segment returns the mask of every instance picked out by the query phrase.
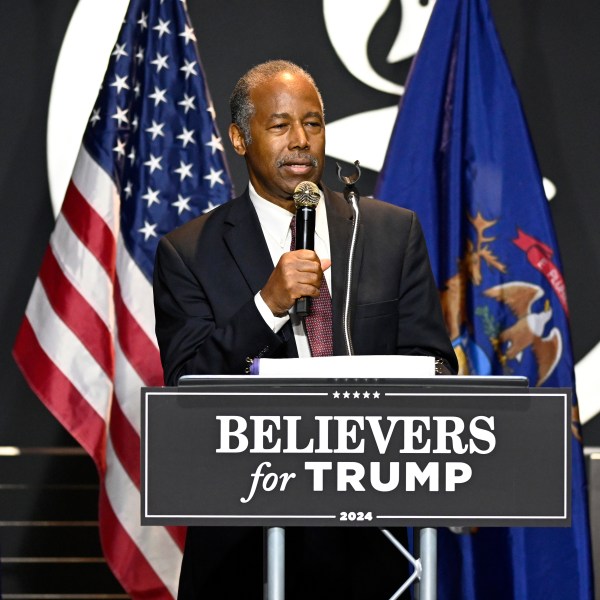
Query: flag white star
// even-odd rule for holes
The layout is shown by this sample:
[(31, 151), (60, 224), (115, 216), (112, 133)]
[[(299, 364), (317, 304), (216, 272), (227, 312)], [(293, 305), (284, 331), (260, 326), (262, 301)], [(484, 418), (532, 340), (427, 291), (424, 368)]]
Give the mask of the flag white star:
[(89, 123), (94, 127), (97, 122), (101, 120), (100, 113), (100, 108), (96, 108), (98, 109), (93, 109), (92, 114), (92, 115), (89, 120)]
[(204, 214), (208, 213), (209, 212), (218, 206), (218, 204), (213, 204), (209, 199), (207, 207), (201, 212)]
[(221, 137), (216, 136), (214, 133), (211, 133), (211, 141), (204, 144), (212, 149), (212, 154), (214, 154), (217, 150), (224, 151), (224, 148), (221, 141)]
[(121, 109), (121, 108), (117, 106), (116, 108), (117, 112), (113, 115), (110, 117), (117, 120), (118, 122), (118, 126), (120, 127), (123, 123), (127, 123), (129, 122), (127, 116), (128, 110), (130, 109)]
[(152, 134), (152, 140), (155, 140), (157, 136), (161, 136), (164, 137), (165, 135), (163, 131), (162, 130), (165, 125), (165, 123), (156, 123), (153, 119), (152, 122), (152, 126), (146, 129), (146, 131)]
[(207, 108), (206, 110), (211, 114), (213, 120), (217, 119), (216, 118), (216, 112), (212, 103), (212, 101)]
[(162, 167), (160, 163), (162, 159), (162, 156), (156, 157), (151, 153), (150, 152), (150, 156), (149, 160), (143, 163), (144, 165), (149, 167), (150, 168), (150, 172), (151, 174), (157, 169), (162, 171)]
[(128, 158), (130, 159), (130, 164), (134, 165), (133, 164), (135, 161), (136, 156), (136, 152), (135, 145), (132, 145), (131, 148)]
[(174, 172), (180, 174), (180, 181), (182, 181), (187, 177), (192, 178), (191, 167), (192, 169), (192, 163), (187, 164), (180, 160), (180, 164), (179, 168), (175, 169)]
[(136, 99), (137, 97), (138, 99), (141, 93), (141, 87), (139, 81), (134, 87), (134, 91)]
[(189, 130), (185, 127), (184, 126), (182, 132), (180, 135), (176, 136), (177, 138), (182, 140), (183, 145), (184, 149), (186, 147), (188, 143), (196, 143), (194, 139), (193, 138), (194, 132), (191, 130)]
[(148, 241), (149, 237), (157, 237), (156, 228), (158, 224), (151, 224), (145, 220), (144, 223), (144, 227), (137, 231), (144, 234), (144, 241)]
[(117, 63), (119, 59), (124, 56), (128, 56), (128, 54), (125, 49), (126, 47), (126, 42), (121, 45), (117, 43), (113, 52), (112, 51), (112, 56), (116, 56), (116, 61)]
[(144, 48), (143, 48), (140, 46), (137, 51), (135, 55), (136, 60), (138, 63), (138, 64), (142, 62), (144, 58)]
[(113, 151), (117, 153), (120, 156), (125, 156), (125, 149), (126, 143), (121, 140), (117, 137), (117, 144), (113, 149)]
[(127, 83), (128, 76), (126, 75), (122, 77), (118, 77), (120, 76), (115, 74), (115, 80), (110, 85), (110, 87), (116, 87), (117, 89), (117, 94), (118, 94), (124, 89), (130, 89), (129, 85)]
[(137, 131), (138, 127), (138, 119), (137, 114), (132, 121), (132, 129), (134, 132)]
[(159, 24), (152, 29), (159, 32), (159, 39), (161, 39), (164, 33), (165, 34), (170, 34), (171, 32), (169, 28), (170, 21), (163, 21), (163, 20), (159, 18)]
[(128, 180), (127, 183), (127, 184), (124, 189), (125, 195), (127, 199), (131, 197), (132, 193), (132, 182)]
[(150, 60), (151, 64), (156, 65), (157, 74), (160, 70), (161, 72), (162, 68), (168, 69), (169, 68), (167, 64), (168, 55), (161, 55), (161, 54), (157, 52), (155, 60), (151, 61)]
[(184, 61), (185, 65), (179, 69), (185, 73), (185, 77), (186, 81), (188, 79), (190, 75), (198, 75), (198, 74), (195, 70), (196, 61), (189, 61), (185, 58)]
[(184, 37), (186, 45), (191, 41), (196, 41), (196, 38), (192, 26), (191, 28), (188, 24), (184, 24), (184, 31), (179, 34), (180, 37)]
[(189, 205), (190, 199), (191, 201), (191, 196), (185, 197), (185, 198), (178, 193), (178, 200), (171, 205), (174, 206), (178, 209), (178, 215), (181, 215), (183, 211), (192, 211)]
[(166, 103), (167, 101), (165, 96), (167, 91), (167, 87), (161, 90), (156, 85), (153, 93), (148, 95), (148, 97), (154, 100), (154, 105), (155, 107), (162, 102)]
[(194, 104), (194, 102), (196, 98), (195, 96), (188, 96), (185, 92), (184, 94), (184, 100), (178, 102), (178, 105), (183, 106), (185, 114), (187, 114), (188, 110), (196, 110), (196, 108)]
[(210, 187), (213, 188), (216, 183), (219, 183), (224, 185), (224, 181), (221, 179), (221, 175), (223, 172), (223, 170), (215, 171), (212, 166), (211, 168), (210, 166), (210, 171), (211, 171), (209, 175), (204, 176), (204, 179), (206, 179), (210, 181)]
[(146, 12), (142, 11), (140, 19), (137, 22), (142, 30), (147, 29), (148, 25), (148, 20), (147, 22), (148, 16)]
[(159, 197), (158, 199), (159, 190), (152, 190), (148, 185), (147, 191), (148, 192), (141, 197), (148, 202), (148, 209), (153, 203), (159, 204), (160, 202)]

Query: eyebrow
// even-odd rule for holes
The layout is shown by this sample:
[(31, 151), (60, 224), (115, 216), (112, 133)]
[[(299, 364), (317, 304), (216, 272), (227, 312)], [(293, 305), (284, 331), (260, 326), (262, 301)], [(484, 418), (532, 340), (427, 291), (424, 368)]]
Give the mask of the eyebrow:
[[(290, 114), (288, 113), (274, 113), (270, 115), (270, 118), (274, 119), (281, 118), (290, 118)], [(304, 115), (303, 118), (311, 117), (315, 117), (320, 119), (323, 120), (323, 116), (320, 112), (316, 112), (312, 111), (314, 112), (309, 112)]]

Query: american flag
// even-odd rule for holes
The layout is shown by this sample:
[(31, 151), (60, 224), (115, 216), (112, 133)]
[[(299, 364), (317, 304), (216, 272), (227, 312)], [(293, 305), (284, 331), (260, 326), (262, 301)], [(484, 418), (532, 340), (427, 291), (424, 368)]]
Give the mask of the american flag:
[(140, 387), (162, 385), (163, 379), (155, 333), (151, 283), (155, 250), (160, 236), (193, 217), (203, 214), (233, 195), (213, 108), (197, 52), (195, 37), (183, 0), (131, 0), (86, 130), (68, 189), (38, 276), (14, 348), (14, 356), (32, 389), (96, 462), (100, 477), (99, 526), (104, 554), (115, 575), (132, 598), (175, 598), (182, 554), (184, 531), (174, 527), (140, 527)]

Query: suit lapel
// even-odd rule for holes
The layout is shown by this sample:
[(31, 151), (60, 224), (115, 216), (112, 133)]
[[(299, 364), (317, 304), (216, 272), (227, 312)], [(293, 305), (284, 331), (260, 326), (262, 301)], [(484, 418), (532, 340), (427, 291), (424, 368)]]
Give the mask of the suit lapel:
[(265, 284), (273, 270), (272, 260), (255, 210), (247, 192), (235, 200), (231, 201), (231, 208), (225, 222), (224, 240), (235, 261), (244, 277), (253, 295), (257, 293)]
[[(333, 289), (332, 293), (333, 311), (333, 332), (334, 354), (339, 355), (346, 354), (346, 348), (343, 329), (343, 314), (346, 292), (346, 287), (348, 272), (348, 256), (350, 248), (353, 222), (353, 211), (341, 194), (335, 193), (323, 186), (327, 212), (328, 227), (330, 236), (330, 246), (331, 252)], [(351, 292), (350, 305), (352, 307), (357, 296), (358, 280), (362, 259), (363, 243), (362, 228), (359, 223), (358, 237), (353, 266), (353, 283)]]

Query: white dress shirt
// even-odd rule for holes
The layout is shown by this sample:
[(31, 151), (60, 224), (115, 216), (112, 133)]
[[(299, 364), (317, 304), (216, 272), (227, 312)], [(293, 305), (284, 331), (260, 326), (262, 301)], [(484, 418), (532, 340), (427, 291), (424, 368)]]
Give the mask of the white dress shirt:
[[(282, 255), (290, 250), (291, 240), (291, 231), (290, 226), (293, 215), (285, 209), (259, 196), (250, 182), (249, 187), (249, 195), (257, 214), (274, 266), (278, 263)], [(311, 354), (302, 321), (295, 316), (288, 314), (282, 317), (278, 317), (273, 314), (258, 292), (255, 297), (255, 303), (264, 320), (274, 332), (278, 332), (285, 323), (292, 318), (292, 325), (299, 357), (309, 357)], [(326, 210), (322, 192), (321, 199), (316, 208), (315, 229), (315, 251), (320, 259), (330, 258), (330, 244)], [(324, 272), (331, 295), (332, 290), (331, 273), (331, 267)]]

